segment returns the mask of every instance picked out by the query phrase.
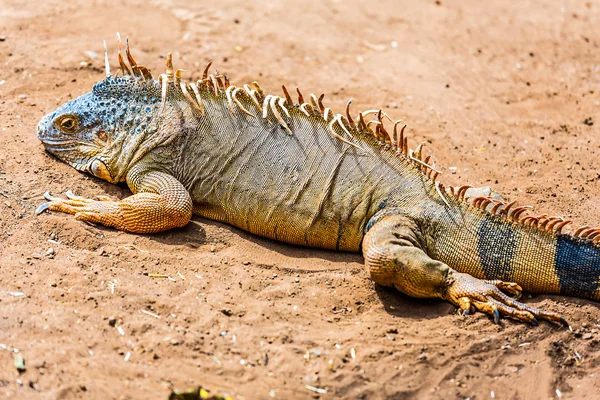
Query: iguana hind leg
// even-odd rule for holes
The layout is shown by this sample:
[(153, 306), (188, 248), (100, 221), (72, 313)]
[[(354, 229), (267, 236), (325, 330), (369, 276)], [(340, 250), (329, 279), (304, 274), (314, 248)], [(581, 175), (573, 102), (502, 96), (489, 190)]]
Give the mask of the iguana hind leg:
[(383, 218), (374, 224), (364, 237), (363, 244), (363, 252), (366, 268), (375, 282), (384, 286), (392, 286), (411, 297), (444, 299), (461, 308), (465, 314), (471, 313), (473, 308), (493, 316), (497, 324), (502, 315), (536, 325), (539, 318), (554, 322), (566, 323), (558, 314), (544, 311), (528, 306), (507, 295), (503, 291), (511, 294), (518, 298), (521, 294), (521, 288), (518, 284), (499, 281), (485, 281), (464, 273), (459, 273), (440, 261), (431, 259), (422, 249), (418, 235), (419, 229), (411, 219), (400, 215), (391, 215)]
[(190, 195), (180, 182), (172, 176), (163, 172), (154, 171), (144, 172), (142, 168), (135, 168), (127, 175), (127, 182), (134, 195), (119, 201), (113, 201), (106, 196), (98, 196), (96, 201), (73, 195), (69, 190), (66, 199), (57, 198), (46, 195), (49, 202), (41, 205), (35, 212), (40, 213), (47, 209), (53, 211), (57, 211), (74, 214), (78, 220), (91, 222), (113, 227), (120, 230), (138, 233), (150, 233), (159, 232), (186, 225), (192, 217), (192, 201)]

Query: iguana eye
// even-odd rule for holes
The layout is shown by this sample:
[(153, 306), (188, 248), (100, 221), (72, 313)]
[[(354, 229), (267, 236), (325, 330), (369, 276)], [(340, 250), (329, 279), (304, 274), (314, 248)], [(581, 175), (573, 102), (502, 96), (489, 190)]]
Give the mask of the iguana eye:
[(63, 116), (57, 121), (57, 125), (61, 128), (60, 129), (67, 133), (72, 133), (75, 129), (77, 126), (77, 119), (71, 116)]

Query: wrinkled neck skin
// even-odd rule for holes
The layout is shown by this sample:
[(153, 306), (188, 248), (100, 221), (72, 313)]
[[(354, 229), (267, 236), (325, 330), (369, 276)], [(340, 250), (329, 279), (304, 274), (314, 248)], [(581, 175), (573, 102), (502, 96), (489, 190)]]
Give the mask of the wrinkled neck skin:
[(160, 103), (152, 104), (134, 118), (147, 121), (136, 128), (120, 143), (114, 143), (120, 147), (118, 156), (111, 166), (111, 174), (115, 180), (121, 182), (125, 180), (129, 171), (134, 166), (141, 162), (153, 170), (161, 170), (178, 178), (180, 169), (180, 161), (186, 148), (185, 143), (193, 134), (197, 117), (184, 101), (167, 101), (161, 113)]

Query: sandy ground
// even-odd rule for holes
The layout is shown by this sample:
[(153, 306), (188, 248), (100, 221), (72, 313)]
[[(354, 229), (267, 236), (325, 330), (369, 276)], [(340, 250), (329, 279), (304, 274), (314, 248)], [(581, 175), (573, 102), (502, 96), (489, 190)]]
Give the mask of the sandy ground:
[[(326, 95), (326, 105), (341, 111), (349, 97), (355, 98), (354, 110), (384, 107), (392, 116), (408, 121), (412, 147), (424, 140), (444, 170), (443, 183), (492, 185), (510, 198), (591, 226), (599, 225), (600, 85), (600, 3), (596, 1), (323, 1), (282, 2), (256, 1), (185, 2), (168, 0), (119, 2), (0, 0), (0, 397), (27, 399), (165, 399), (172, 388), (200, 385), (231, 394), (236, 399), (302, 398), (487, 399), (592, 399), (600, 396), (600, 310), (595, 302), (557, 296), (534, 296), (527, 304), (562, 313), (572, 324), (573, 332), (544, 323), (535, 328), (508, 321), (497, 327), (484, 315), (461, 317), (445, 302), (414, 300), (371, 283), (358, 255), (297, 248), (255, 237), (228, 226), (197, 218), (184, 229), (157, 235), (135, 235), (83, 224), (61, 214), (33, 215), (44, 191), (125, 197), (130, 191), (79, 173), (47, 155), (35, 136), (37, 120), (58, 105), (90, 90), (103, 76), (102, 39), (108, 40), (115, 70), (116, 31), (130, 36), (135, 57), (156, 73), (163, 71), (165, 52), (174, 50), (176, 67), (187, 69), (186, 78), (198, 78), (209, 59), (236, 84), (258, 80), (265, 89), (278, 93), (281, 84)], [(12, 363), (16, 351), (24, 358), (27, 370), (20, 374)], [(172, 279), (150, 278), (149, 273), (166, 274)], [(311, 391), (308, 386), (326, 390), (326, 395)]]

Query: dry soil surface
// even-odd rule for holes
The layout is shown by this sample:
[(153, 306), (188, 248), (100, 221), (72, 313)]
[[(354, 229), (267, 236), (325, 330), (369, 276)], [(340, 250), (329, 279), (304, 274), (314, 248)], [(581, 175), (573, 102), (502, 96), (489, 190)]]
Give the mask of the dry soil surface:
[[(266, 90), (279, 93), (281, 83), (326, 96), (327, 105), (340, 112), (349, 98), (353, 98), (355, 111), (383, 107), (393, 116), (408, 121), (412, 147), (423, 141), (442, 167), (444, 183), (493, 186), (509, 198), (534, 205), (537, 210), (572, 218), (579, 224), (600, 225), (599, 176), (600, 2), (594, 1), (334, 1), (119, 1), (0, 0), (0, 397), (27, 399), (165, 399), (173, 387), (203, 385), (238, 399), (337, 398), (412, 398), (475, 399), (598, 398), (600, 391), (600, 310), (595, 302), (557, 296), (536, 296), (525, 300), (528, 304), (561, 313), (572, 324), (573, 331), (543, 323), (537, 329), (507, 320), (497, 327), (486, 315), (458, 316), (453, 306), (439, 301), (418, 301), (371, 283), (358, 255), (299, 248), (258, 238), (228, 226), (196, 217), (186, 228), (157, 235), (135, 235), (83, 224), (64, 214), (33, 215), (46, 189), (57, 195), (69, 190), (88, 197), (103, 193), (119, 199), (129, 195), (129, 190), (82, 174), (46, 154), (34, 133), (38, 120), (61, 104), (90, 90), (103, 76), (102, 39), (107, 39), (115, 71), (116, 31), (131, 38), (135, 57), (156, 73), (164, 70), (165, 52), (174, 51), (176, 67), (187, 69), (184, 77), (197, 79), (208, 60), (237, 84), (258, 80)], [(16, 353), (24, 358), (27, 370), (19, 374), (12, 361)], [(165, 274), (171, 278), (152, 278), (147, 274)]]

